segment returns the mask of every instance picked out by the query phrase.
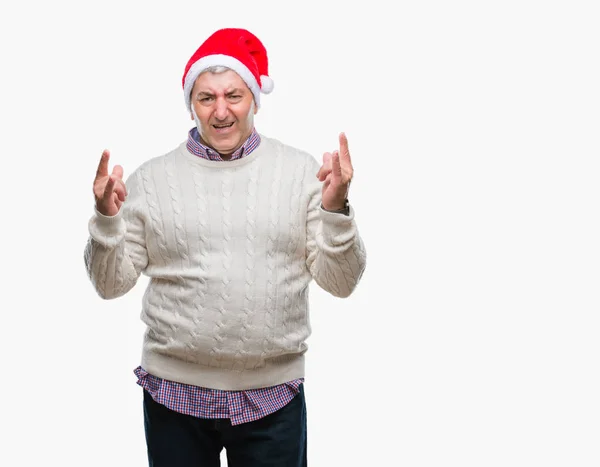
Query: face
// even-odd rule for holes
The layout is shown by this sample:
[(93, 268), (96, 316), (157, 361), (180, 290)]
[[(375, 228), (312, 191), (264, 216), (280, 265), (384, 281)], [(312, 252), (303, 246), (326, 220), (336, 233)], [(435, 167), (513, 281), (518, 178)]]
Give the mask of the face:
[(229, 70), (221, 73), (204, 72), (198, 76), (191, 93), (192, 117), (196, 122), (200, 136), (205, 144), (214, 149), (221, 155), (229, 155), (239, 148), (251, 134), (254, 125), (253, 118), (256, 112), (252, 93), (240, 76), (233, 71)]

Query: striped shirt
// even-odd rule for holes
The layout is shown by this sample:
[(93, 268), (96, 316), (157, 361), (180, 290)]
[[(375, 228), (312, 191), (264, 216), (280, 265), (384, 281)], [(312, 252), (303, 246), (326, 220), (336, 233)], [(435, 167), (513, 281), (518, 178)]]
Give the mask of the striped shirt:
[[(139, 365), (133, 372), (138, 377), (137, 384), (147, 391), (156, 402), (165, 406), (173, 411), (201, 418), (229, 418), (233, 426), (259, 419), (276, 411), (283, 407), (293, 399), (299, 392), (300, 385), (304, 382), (303, 378), (293, 380), (283, 384), (266, 388), (237, 391), (230, 391), (198, 387), (162, 379), (147, 372)], [(188, 133), (187, 148), (191, 153), (208, 160), (222, 161), (221, 156), (213, 149), (208, 147), (201, 143), (197, 128), (193, 127)], [(260, 136), (254, 128), (251, 134), (241, 147), (234, 152), (229, 160), (239, 159), (252, 153), (260, 145)]]
[(142, 367), (138, 367), (133, 371), (138, 378), (137, 384), (146, 390), (157, 403), (161, 404), (174, 411), (200, 418), (229, 418), (233, 426), (259, 419), (280, 409), (293, 399), (298, 393), (303, 379), (294, 380), (280, 385), (264, 388), (239, 391), (232, 391), (204, 388), (162, 379), (147, 373)]
[[(186, 145), (189, 152), (205, 159), (216, 161), (223, 161), (221, 155), (213, 149), (201, 143), (199, 134), (197, 128), (195, 127), (189, 131)], [(236, 150), (231, 156), (230, 160), (232, 161), (243, 157), (250, 154), (252, 152), (259, 146), (261, 140), (259, 135), (254, 128), (251, 134), (241, 147)]]

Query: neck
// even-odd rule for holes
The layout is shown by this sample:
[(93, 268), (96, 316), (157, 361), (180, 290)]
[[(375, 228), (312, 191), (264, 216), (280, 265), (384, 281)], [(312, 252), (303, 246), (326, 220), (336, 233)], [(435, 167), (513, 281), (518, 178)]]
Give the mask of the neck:
[(201, 143), (205, 146), (209, 148), (218, 153), (220, 157), (224, 160), (229, 160), (235, 152), (241, 148), (245, 143), (248, 139), (252, 133), (255, 128), (251, 127), (250, 131), (242, 137), (240, 144), (234, 148), (226, 152), (221, 152), (208, 143), (203, 137), (200, 131), (198, 131), (198, 135)]

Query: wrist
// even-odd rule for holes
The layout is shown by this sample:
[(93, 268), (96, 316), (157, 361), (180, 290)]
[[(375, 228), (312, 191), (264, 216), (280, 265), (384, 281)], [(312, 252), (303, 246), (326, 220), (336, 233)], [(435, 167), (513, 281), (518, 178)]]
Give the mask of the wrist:
[(347, 198), (341, 206), (328, 206), (326, 207), (322, 202), (321, 204), (321, 208), (326, 211), (329, 212), (338, 213), (342, 213), (348, 215), (349, 211), (349, 204)]

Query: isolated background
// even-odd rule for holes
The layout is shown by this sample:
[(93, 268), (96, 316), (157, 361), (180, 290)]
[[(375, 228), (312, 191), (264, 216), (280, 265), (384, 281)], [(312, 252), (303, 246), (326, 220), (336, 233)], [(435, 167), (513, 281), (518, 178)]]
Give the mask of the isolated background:
[(145, 278), (124, 298), (104, 302), (94, 293), (84, 270), (83, 253), (92, 206), (92, 181), (101, 152), (108, 147), (127, 175), (146, 159), (167, 152), (183, 141), (192, 123), (185, 111), (180, 79), (186, 62), (205, 37), (221, 26), (247, 27), (261, 38), (269, 51), (275, 91), (264, 98), (256, 123), (258, 130), (316, 155), (336, 148), (338, 132), (347, 132), (356, 172), (350, 197), (368, 253), (368, 268), (354, 296), (337, 300), (313, 286), (306, 388), (308, 407), (310, 465), (434, 467), (600, 466), (599, 286), (600, 282), (599, 162), (600, 84), (598, 10), (593, 1), (429, 1), (175, 2), (107, 1), (91, 3), (60, 0), (23, 2), (1, 7), (0, 24), (2, 63), (0, 94), (2, 165), (2, 266), (0, 424), (2, 433), (1, 466), (142, 466), (146, 465), (141, 396), (132, 371), (139, 362), (143, 329), (139, 316)]

